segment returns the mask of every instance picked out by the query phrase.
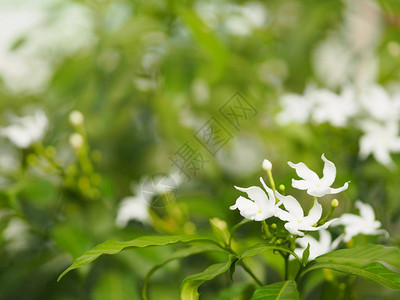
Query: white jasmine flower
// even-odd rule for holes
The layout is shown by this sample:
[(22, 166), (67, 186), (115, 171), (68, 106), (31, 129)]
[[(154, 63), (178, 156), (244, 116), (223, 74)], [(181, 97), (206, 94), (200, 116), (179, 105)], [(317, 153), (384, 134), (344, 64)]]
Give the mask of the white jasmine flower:
[(260, 177), (261, 182), (268, 194), (268, 196), (260, 187), (254, 186), (248, 188), (234, 187), (238, 190), (246, 193), (251, 200), (241, 196), (237, 199), (235, 205), (229, 207), (232, 210), (239, 209), (241, 215), (245, 218), (250, 220), (261, 221), (276, 215), (280, 203), (276, 204), (276, 201), (272, 189), (268, 188), (263, 179)]
[(392, 97), (389, 94), (384, 88), (378, 85), (372, 85), (363, 89), (360, 94), (359, 98), (362, 105), (369, 115), (375, 119), (379, 121), (385, 122), (390, 121), (400, 121), (400, 97), (396, 97), (396, 95)]
[(366, 159), (368, 155), (372, 154), (378, 162), (386, 166), (394, 165), (389, 152), (400, 152), (400, 140), (398, 123), (392, 122), (387, 123), (383, 125), (372, 121), (365, 121), (360, 123), (360, 128), (364, 131), (364, 135), (360, 139), (359, 144), (360, 150), (359, 154), (362, 159)]
[(117, 226), (122, 227), (126, 226), (130, 220), (135, 220), (139, 221), (143, 223), (150, 223), (151, 220), (149, 212), (149, 204), (142, 195), (137, 195), (133, 197), (126, 197), (121, 201), (117, 216), (116, 221)]
[(38, 109), (31, 115), (20, 117), (14, 116), (12, 120), (12, 124), (6, 127), (0, 129), (0, 135), (7, 137), (13, 144), (19, 148), (27, 148), (36, 142), (40, 141), (43, 137), (47, 129), (48, 125), (48, 120), (44, 112)]
[(315, 198), (314, 202), (314, 206), (310, 209), (308, 216), (304, 216), (304, 212), (299, 202), (292, 196), (284, 196), (275, 191), (275, 193), (278, 199), (282, 202), (284, 206), (287, 211), (279, 209), (276, 215), (278, 217), (282, 220), (287, 221), (284, 226), (291, 234), (295, 235), (304, 236), (304, 233), (301, 231), (316, 231), (327, 228), (333, 220), (330, 221), (321, 226), (315, 227), (313, 226), (320, 220), (322, 213), (322, 207)]
[(314, 104), (311, 99), (307, 96), (307, 90), (304, 96), (292, 93), (283, 95), (280, 100), (282, 110), (277, 116), (277, 120), (281, 125), (285, 125), (291, 123), (298, 123), (302, 124), (307, 122), (310, 116), (311, 111)]
[(289, 166), (295, 169), (298, 176), (302, 178), (302, 180), (298, 180), (292, 179), (292, 187), (302, 190), (306, 190), (309, 195), (316, 197), (321, 197), (328, 194), (336, 194), (347, 189), (348, 187), (348, 181), (342, 187), (338, 188), (332, 188), (330, 187), (335, 180), (336, 174), (336, 168), (334, 164), (330, 161), (325, 158), (323, 153), (321, 157), (324, 162), (323, 177), (319, 178), (317, 174), (311, 170), (302, 162), (295, 164), (291, 162), (288, 162)]
[(69, 114), (69, 120), (71, 124), (75, 126), (79, 126), (83, 124), (84, 118), (83, 114), (79, 111), (75, 110)]
[(302, 257), (304, 251), (310, 244), (309, 253), (309, 260), (312, 260), (319, 256), (335, 250), (343, 238), (343, 235), (338, 236), (333, 242), (331, 236), (330, 232), (326, 230), (319, 230), (319, 241), (313, 237), (309, 235), (305, 235), (304, 237), (296, 239), (296, 243), (300, 244), (300, 248), (297, 248), (293, 251), (300, 257)]
[(326, 89), (322, 89), (318, 90), (313, 93), (314, 101), (315, 105), (312, 111), (312, 118), (315, 122), (319, 123), (328, 122), (334, 126), (339, 127), (345, 127), (349, 119), (355, 116), (359, 113), (360, 109), (359, 105), (355, 100), (355, 94), (353, 88), (347, 85), (342, 91), (340, 95)]
[(140, 181), (140, 183), (132, 186), (132, 189), (134, 196), (130, 196), (122, 199), (117, 215), (116, 222), (117, 226), (121, 227), (125, 227), (131, 219), (147, 224), (151, 224), (151, 217), (149, 213), (149, 209), (152, 202), (152, 198), (155, 196), (159, 196), (175, 190), (183, 181), (182, 177), (177, 173), (171, 173), (163, 176), (159, 175), (153, 177), (149, 176), (143, 177)]
[(344, 225), (344, 241), (346, 242), (350, 240), (355, 236), (359, 234), (370, 235), (374, 235), (385, 234), (387, 238), (389, 233), (385, 230), (379, 229), (381, 226), (381, 222), (375, 220), (375, 215), (373, 210), (371, 206), (358, 200), (355, 205), (359, 210), (360, 216), (353, 214), (348, 213), (341, 216), (335, 223), (335, 225)]

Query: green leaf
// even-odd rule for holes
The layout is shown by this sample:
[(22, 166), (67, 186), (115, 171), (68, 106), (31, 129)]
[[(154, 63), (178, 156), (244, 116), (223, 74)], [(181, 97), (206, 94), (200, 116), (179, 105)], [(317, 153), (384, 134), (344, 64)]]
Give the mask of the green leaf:
[(308, 242), (308, 244), (302, 255), (302, 259), (304, 266), (307, 262), (310, 254), (310, 245)]
[(202, 272), (185, 278), (181, 284), (180, 290), (181, 292), (181, 300), (192, 300), (199, 299), (198, 287), (206, 281), (213, 279), (218, 276), (228, 271), (232, 263), (237, 258), (233, 255), (229, 255), (227, 261), (223, 263), (220, 263), (212, 265)]
[(301, 264), (301, 260), (293, 251), (286, 247), (272, 244), (261, 243), (253, 246), (245, 250), (240, 257), (240, 259), (257, 255), (267, 250), (278, 250), (292, 254)]
[(362, 277), (375, 282), (379, 283), (388, 287), (396, 290), (400, 290), (400, 274), (387, 268), (381, 264), (376, 262), (369, 264), (365, 266), (354, 265), (349, 263), (344, 264), (334, 263), (318, 263), (309, 268), (306, 272), (313, 270), (321, 268), (325, 268), (330, 269), (341, 272)]
[(147, 289), (148, 283), (152, 275), (160, 268), (166, 264), (174, 260), (184, 258), (189, 256), (211, 251), (219, 251), (224, 252), (226, 251), (222, 249), (218, 246), (213, 244), (199, 244), (188, 248), (180, 249), (178, 250), (174, 253), (167, 259), (161, 263), (155, 266), (150, 270), (146, 276), (142, 289), (142, 298), (145, 300), (147, 299)]
[(349, 263), (361, 265), (366, 265), (372, 262), (377, 262), (381, 261), (396, 267), (400, 269), (400, 249), (395, 247), (387, 247), (380, 245), (374, 245), (370, 244), (362, 247), (356, 248), (336, 250), (323, 255), (316, 258), (317, 262), (331, 262), (333, 261), (339, 263)]
[(58, 281), (67, 273), (72, 270), (83, 266), (93, 261), (103, 254), (116, 254), (126, 248), (131, 247), (141, 248), (151, 246), (161, 246), (165, 245), (178, 243), (197, 242), (209, 242), (216, 243), (213, 240), (199, 236), (195, 235), (182, 235), (178, 236), (142, 236), (130, 241), (116, 241), (110, 240), (98, 245), (92, 249), (87, 251), (83, 253), (83, 255), (76, 259), (70, 267), (69, 267), (59, 276)]
[(297, 286), (295, 281), (289, 280), (290, 281), (285, 281), (258, 288), (255, 291), (250, 300), (294, 300), (299, 299), (299, 294), (297, 290)]
[(125, 300), (136, 299), (138, 295), (135, 284), (132, 284), (132, 279), (130, 274), (123, 273), (119, 271), (113, 270), (111, 271), (105, 272), (101, 275), (94, 288), (92, 296), (92, 300), (99, 300), (118, 299)]
[(313, 270), (324, 268), (326, 268), (362, 277), (381, 284), (393, 289), (400, 290), (400, 274), (387, 268), (379, 262), (382, 262), (398, 268), (400, 267), (400, 249), (392, 247), (387, 247), (380, 245), (367, 245), (359, 248), (343, 249), (334, 251), (318, 257), (307, 265), (303, 271), (301, 276)]

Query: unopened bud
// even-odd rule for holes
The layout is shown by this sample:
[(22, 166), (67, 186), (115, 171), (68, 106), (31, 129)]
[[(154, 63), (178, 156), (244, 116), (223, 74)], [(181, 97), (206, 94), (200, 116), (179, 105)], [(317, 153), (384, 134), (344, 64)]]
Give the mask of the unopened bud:
[(277, 224), (276, 223), (272, 223), (270, 227), (272, 227), (270, 228), (275, 230), (277, 228)]
[(72, 125), (77, 126), (82, 125), (84, 120), (84, 116), (83, 115), (80, 111), (74, 110), (69, 115), (69, 120)]
[(262, 168), (266, 171), (267, 171), (267, 172), (272, 170), (272, 164), (269, 160), (265, 159), (264, 160), (262, 164)]
[(84, 139), (81, 134), (75, 133), (70, 136), (69, 141), (72, 147), (76, 150), (80, 149), (83, 145), (84, 143)]
[(333, 199), (331, 202), (331, 207), (333, 208), (337, 208), (339, 205), (339, 201), (337, 199)]
[(280, 183), (279, 188), (281, 191), (282, 192), (286, 191), (285, 190), (285, 185), (281, 184)]

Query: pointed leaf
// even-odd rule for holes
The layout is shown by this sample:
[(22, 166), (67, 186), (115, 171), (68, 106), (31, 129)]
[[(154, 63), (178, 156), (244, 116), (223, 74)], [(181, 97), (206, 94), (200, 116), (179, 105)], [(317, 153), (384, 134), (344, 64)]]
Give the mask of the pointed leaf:
[(280, 282), (266, 286), (256, 289), (250, 300), (299, 300), (299, 294), (297, 288), (296, 282), (292, 280)]
[(212, 265), (202, 272), (188, 277), (184, 279), (182, 283), (180, 288), (181, 292), (181, 300), (194, 300), (199, 299), (198, 287), (206, 281), (213, 279), (218, 276), (228, 271), (232, 263), (236, 258), (236, 257), (230, 254), (226, 262)]
[(141, 248), (151, 246), (160, 246), (182, 242), (182, 243), (199, 241), (216, 243), (213, 240), (199, 236), (195, 235), (182, 235), (178, 236), (142, 236), (130, 241), (116, 241), (110, 240), (98, 245), (90, 250), (86, 251), (80, 257), (76, 259), (70, 267), (69, 267), (59, 276), (58, 281), (67, 273), (72, 270), (83, 266), (93, 261), (103, 254), (116, 254), (126, 248), (131, 247)]
[(189, 256), (198, 254), (211, 251), (220, 251), (224, 252), (226, 250), (224, 250), (218, 246), (213, 244), (197, 244), (199, 245), (195, 245), (188, 248), (180, 249), (175, 252), (167, 259), (161, 263), (153, 267), (148, 273), (144, 281), (144, 283), (142, 289), (142, 298), (145, 300), (147, 299), (147, 288), (148, 282), (153, 274), (160, 268), (166, 264), (174, 260), (184, 258)]

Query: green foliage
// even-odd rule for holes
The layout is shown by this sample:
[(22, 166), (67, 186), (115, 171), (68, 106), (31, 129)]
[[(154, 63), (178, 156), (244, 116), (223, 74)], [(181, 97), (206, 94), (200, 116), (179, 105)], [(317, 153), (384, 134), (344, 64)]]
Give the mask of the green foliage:
[(194, 300), (199, 299), (198, 287), (206, 281), (210, 280), (228, 271), (231, 265), (236, 259), (234, 255), (229, 255), (227, 261), (223, 263), (220, 263), (212, 265), (202, 272), (188, 277), (184, 279), (182, 283), (180, 288), (181, 294), (181, 300)]
[(260, 299), (267, 300), (299, 300), (299, 294), (296, 287), (296, 282), (292, 280), (287, 281), (279, 282), (267, 286), (258, 288), (254, 293), (251, 298), (251, 300), (262, 300)]
[(82, 267), (93, 261), (103, 254), (116, 254), (124, 249), (133, 247), (134, 248), (141, 248), (151, 246), (161, 246), (165, 245), (178, 243), (199, 242), (215, 242), (209, 239), (194, 235), (183, 235), (181, 236), (142, 236), (136, 239), (129, 241), (107, 241), (103, 243), (98, 245), (92, 249), (84, 253), (74, 261), (72, 265), (69, 267), (59, 276), (58, 281), (67, 273), (72, 270)]

